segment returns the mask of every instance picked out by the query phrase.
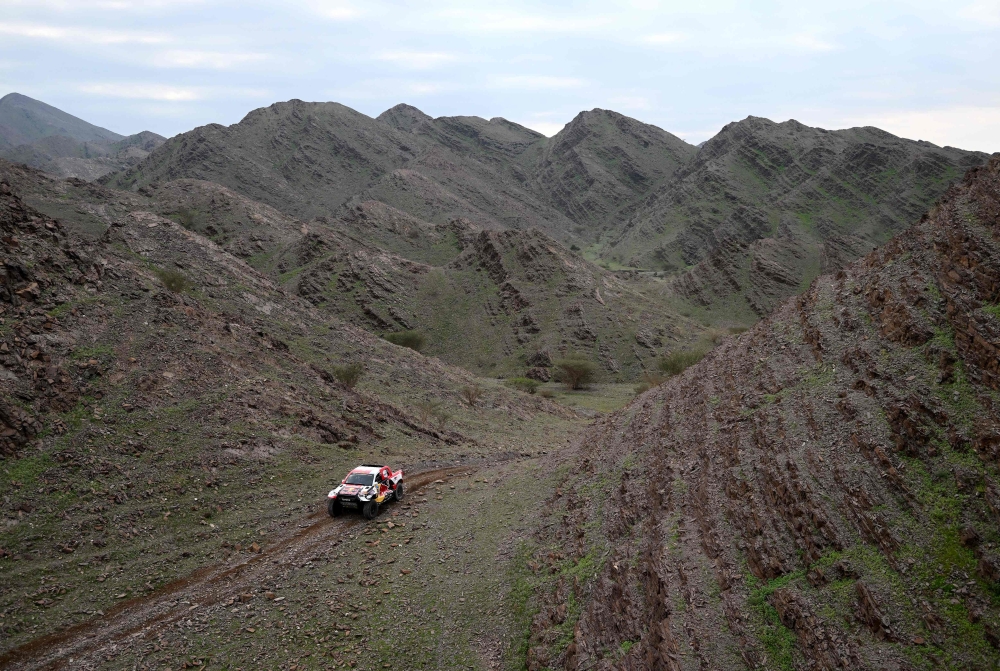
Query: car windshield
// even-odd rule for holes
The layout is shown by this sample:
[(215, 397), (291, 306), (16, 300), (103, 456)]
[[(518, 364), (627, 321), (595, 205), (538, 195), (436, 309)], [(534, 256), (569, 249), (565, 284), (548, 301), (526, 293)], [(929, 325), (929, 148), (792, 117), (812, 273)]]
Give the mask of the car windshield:
[(346, 484), (370, 486), (374, 483), (374, 474), (352, 473), (346, 478)]

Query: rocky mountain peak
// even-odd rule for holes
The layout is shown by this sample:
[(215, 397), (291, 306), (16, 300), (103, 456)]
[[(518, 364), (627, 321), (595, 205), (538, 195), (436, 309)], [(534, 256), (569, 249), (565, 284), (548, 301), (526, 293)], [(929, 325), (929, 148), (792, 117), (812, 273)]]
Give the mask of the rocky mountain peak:
[(400, 130), (410, 132), (416, 126), (425, 121), (432, 121), (431, 117), (415, 107), (404, 103), (400, 103), (378, 115), (377, 120), (384, 122)]

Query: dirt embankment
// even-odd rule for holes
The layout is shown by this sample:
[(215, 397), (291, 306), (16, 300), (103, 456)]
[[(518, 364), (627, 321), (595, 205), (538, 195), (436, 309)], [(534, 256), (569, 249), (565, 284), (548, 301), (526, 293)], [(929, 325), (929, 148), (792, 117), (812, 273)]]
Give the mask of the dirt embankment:
[(972, 171), (919, 224), (836, 276), (825, 276), (754, 329), (714, 351), (704, 361), (593, 428), (581, 466), (551, 503), (558, 517), (558, 553), (538, 557), (533, 568), (556, 576), (532, 625), (527, 668), (836, 669), (995, 668), (1000, 648), (1000, 357), (1000, 157)]

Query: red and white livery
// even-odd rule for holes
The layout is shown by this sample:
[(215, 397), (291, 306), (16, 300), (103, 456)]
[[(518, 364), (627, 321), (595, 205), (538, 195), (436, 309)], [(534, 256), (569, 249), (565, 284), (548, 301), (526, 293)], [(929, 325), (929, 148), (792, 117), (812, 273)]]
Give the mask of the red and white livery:
[(403, 470), (394, 471), (388, 466), (373, 464), (364, 464), (352, 470), (342, 481), (341, 484), (328, 493), (328, 512), (332, 517), (336, 517), (347, 511), (359, 511), (368, 519), (373, 519), (379, 514), (381, 505), (393, 500), (400, 501), (404, 497)]

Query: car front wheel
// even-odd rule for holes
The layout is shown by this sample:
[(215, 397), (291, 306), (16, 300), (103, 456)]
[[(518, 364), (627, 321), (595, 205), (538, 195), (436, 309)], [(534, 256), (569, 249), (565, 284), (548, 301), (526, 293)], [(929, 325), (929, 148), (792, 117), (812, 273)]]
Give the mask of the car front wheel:
[(328, 512), (331, 517), (339, 517), (342, 511), (341, 507), (336, 499), (328, 499)]
[(402, 501), (404, 497), (404, 486), (402, 482), (399, 482), (397, 485), (394, 493), (394, 497), (396, 501)]
[(372, 500), (365, 503), (363, 510), (363, 514), (366, 519), (370, 520), (375, 518), (379, 513), (379, 502)]

